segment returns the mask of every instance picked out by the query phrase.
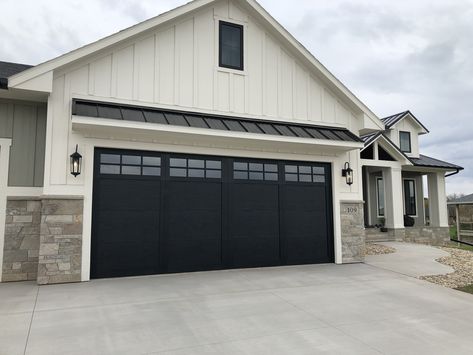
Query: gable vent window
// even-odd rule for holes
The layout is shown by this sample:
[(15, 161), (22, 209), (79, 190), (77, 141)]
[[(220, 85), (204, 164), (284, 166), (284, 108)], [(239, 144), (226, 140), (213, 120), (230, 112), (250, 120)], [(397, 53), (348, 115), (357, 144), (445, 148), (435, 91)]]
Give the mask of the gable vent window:
[(400, 150), (405, 153), (411, 153), (411, 136), (410, 132), (405, 132), (401, 131), (400, 134)]
[(220, 21), (219, 28), (219, 66), (221, 67), (233, 69), (242, 71), (244, 68), (243, 61), (243, 26), (231, 23)]

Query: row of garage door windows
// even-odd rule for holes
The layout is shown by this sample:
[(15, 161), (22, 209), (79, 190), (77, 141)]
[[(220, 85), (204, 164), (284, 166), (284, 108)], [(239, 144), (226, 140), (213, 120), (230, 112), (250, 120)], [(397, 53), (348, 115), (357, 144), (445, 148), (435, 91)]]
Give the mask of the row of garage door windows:
[[(155, 176), (161, 176), (161, 157), (149, 156), (117, 154), (100, 154), (100, 173), (106, 175)], [(169, 176), (179, 178), (222, 179), (222, 162), (217, 160), (209, 159), (195, 159), (174, 157), (169, 158)], [(267, 163), (246, 162), (238, 160), (233, 162), (233, 179), (238, 180), (271, 181), (279, 181), (279, 169), (277, 164)], [(284, 164), (284, 177), (286, 182), (325, 183), (325, 168), (318, 166)]]

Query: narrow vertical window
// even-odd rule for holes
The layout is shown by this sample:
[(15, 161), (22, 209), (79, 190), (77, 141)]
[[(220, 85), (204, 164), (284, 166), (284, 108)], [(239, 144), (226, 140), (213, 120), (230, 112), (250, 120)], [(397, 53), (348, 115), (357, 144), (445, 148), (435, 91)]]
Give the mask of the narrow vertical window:
[(411, 153), (411, 133), (409, 132), (405, 132), (401, 131), (400, 134), (400, 150), (403, 152), (407, 153)]
[(404, 196), (405, 210), (405, 214), (411, 216), (415, 216), (417, 215), (416, 206), (416, 196), (415, 181), (410, 179), (406, 179), (405, 181), (404, 179)]
[(382, 178), (378, 178), (376, 179), (377, 199), (377, 209), (378, 217), (384, 217), (385, 215), (385, 195), (383, 179)]
[(238, 70), (244, 70), (243, 59), (243, 26), (231, 23), (220, 21), (219, 28), (219, 66), (222, 67)]

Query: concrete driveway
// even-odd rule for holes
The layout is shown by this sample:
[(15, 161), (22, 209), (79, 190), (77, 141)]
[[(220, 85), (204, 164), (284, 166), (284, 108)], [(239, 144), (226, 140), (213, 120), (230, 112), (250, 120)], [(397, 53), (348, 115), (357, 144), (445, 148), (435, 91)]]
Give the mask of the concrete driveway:
[(396, 249), (396, 252), (391, 254), (375, 255), (366, 256), (366, 263), (373, 266), (403, 274), (409, 276), (416, 277), (434, 275), (441, 275), (455, 272), (454, 268), (441, 264), (435, 260), (450, 255), (449, 253), (438, 248), (426, 245), (401, 242), (383, 242), (378, 244), (384, 245)]
[(190, 354), (365, 354), (470, 354), (473, 347), (473, 296), (431, 284), (401, 274), (364, 264), (350, 265), (322, 265), (227, 271), (94, 281), (87, 283), (37, 287), (34, 283), (0, 284), (0, 354)]

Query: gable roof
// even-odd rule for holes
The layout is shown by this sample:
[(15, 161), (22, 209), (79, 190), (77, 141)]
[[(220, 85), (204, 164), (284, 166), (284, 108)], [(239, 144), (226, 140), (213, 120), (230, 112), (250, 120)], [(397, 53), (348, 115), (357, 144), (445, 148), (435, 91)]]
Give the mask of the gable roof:
[(16, 63), (0, 61), (0, 89), (7, 89), (8, 85), (8, 77), (19, 73), (28, 69), (32, 67), (31, 65), (28, 65)]
[(364, 148), (361, 149), (361, 151), (365, 150), (367, 148), (373, 143), (379, 139), (381, 139), (385, 141), (395, 152), (398, 156), (403, 158), (408, 164), (409, 165), (414, 165), (410, 158), (403, 152), (399, 149), (399, 147), (382, 132), (384, 131), (379, 131), (379, 132), (372, 134), (362, 136), (361, 139), (365, 144)]
[[(22, 73), (13, 76), (9, 78), (11, 86), (19, 85), (53, 70), (75, 61), (127, 39), (138, 35), (179, 17), (220, 0), (195, 0), (186, 4), (104, 38), (29, 69)], [(298, 41), (280, 24), (260, 5), (254, 0), (232, 0), (250, 8), (280, 36), (284, 40), (290, 45), (307, 61), (308, 61), (317, 74), (329, 84), (331, 89), (340, 96), (344, 97), (355, 107), (366, 116), (380, 129), (385, 129), (382, 121), (360, 100), (323, 65)]]
[(425, 130), (425, 133), (429, 133), (429, 130), (413, 115), (411, 111), (408, 110), (403, 112), (392, 115), (381, 119), (382, 121), (385, 125), (386, 129), (390, 129), (396, 124), (405, 118), (409, 116), (421, 127)]

